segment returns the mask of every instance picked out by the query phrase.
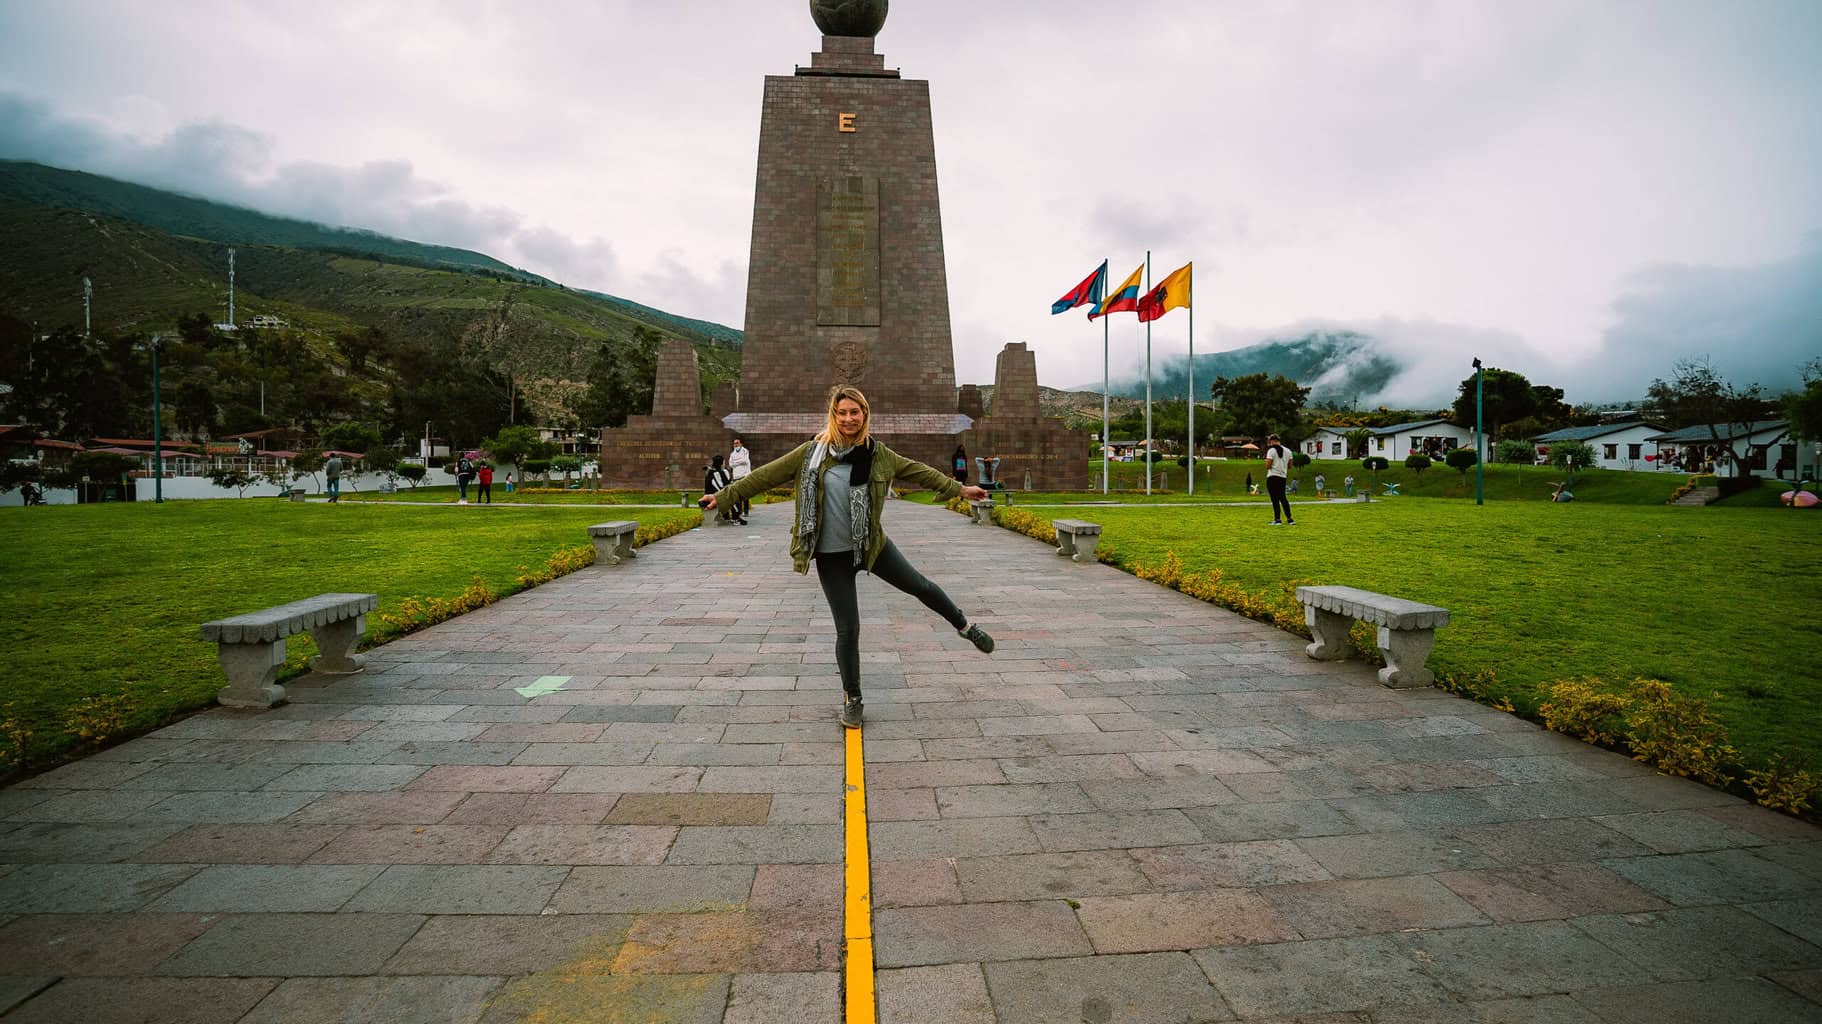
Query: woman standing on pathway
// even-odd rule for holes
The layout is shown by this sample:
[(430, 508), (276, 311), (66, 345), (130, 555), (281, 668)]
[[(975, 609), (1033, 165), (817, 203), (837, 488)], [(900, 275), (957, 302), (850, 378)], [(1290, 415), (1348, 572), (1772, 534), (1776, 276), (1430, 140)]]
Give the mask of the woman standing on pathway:
[(887, 490), (896, 477), (933, 489), (946, 501), (959, 495), (977, 501), (988, 497), (983, 488), (963, 485), (933, 468), (899, 455), (869, 436), (870, 406), (858, 388), (840, 385), (830, 392), (826, 427), (815, 438), (699, 502), (706, 510), (745, 499), (785, 482), (795, 484), (795, 510), (790, 548), (795, 570), (805, 574), (812, 560), (835, 622), (837, 663), (846, 697), (839, 719), (848, 729), (861, 727), (863, 712), (859, 675), (859, 615), (855, 578), (865, 570), (915, 598), (942, 617), (984, 654), (993, 651), (993, 640), (977, 625), (972, 625), (947, 595), (912, 567), (883, 532), (880, 523)]

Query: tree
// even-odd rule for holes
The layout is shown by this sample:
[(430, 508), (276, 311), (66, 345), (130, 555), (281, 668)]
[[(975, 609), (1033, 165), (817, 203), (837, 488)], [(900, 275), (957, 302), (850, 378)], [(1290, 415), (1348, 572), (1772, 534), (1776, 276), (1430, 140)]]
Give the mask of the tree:
[(322, 469), (326, 460), (321, 449), (307, 449), (298, 453), (290, 462), (290, 473), (294, 479), (301, 479), (307, 476), (315, 483), (315, 474)]
[(543, 483), (548, 484), (548, 471), (551, 465), (550, 458), (529, 458), (520, 463), (516, 464), (526, 477), (535, 475), (540, 477)]
[(44, 475), (42, 464), (36, 461), (19, 462), (5, 461), (0, 463), (0, 494), (9, 493), (27, 483), (36, 485), (43, 481)]
[[(1500, 437), (1500, 424), (1534, 415), (1539, 407), (1539, 393), (1525, 376), (1515, 372), (1484, 366), (1481, 408), (1486, 434), (1493, 437)], [(1460, 384), (1457, 397), (1452, 406), (1453, 421), (1458, 425), (1472, 429), (1476, 422), (1476, 376), (1471, 374)]]
[(637, 325), (630, 343), (617, 345), (608, 343), (600, 345), (587, 376), (588, 389), (576, 406), (576, 414), (582, 424), (591, 428), (624, 426), (629, 415), (651, 413), (658, 353), (664, 342), (663, 333), (644, 325)]
[(1530, 442), (1522, 440), (1502, 440), (1494, 448), (1494, 462), (1529, 465), (1535, 461), (1535, 449)]
[(137, 457), (98, 451), (83, 451), (72, 456), (67, 475), (75, 481), (87, 480), (91, 486), (100, 488), (104, 500), (107, 487), (122, 483), (127, 474), (141, 466)]
[(1371, 430), (1364, 427), (1360, 427), (1348, 431), (1345, 435), (1349, 457), (1364, 457), (1367, 446), (1373, 435)]
[(343, 422), (326, 427), (321, 431), (320, 436), (323, 448), (365, 454), (382, 445), (380, 430), (366, 424), (355, 422)]
[(1307, 467), (1312, 461), (1310, 456), (1306, 453), (1302, 451), (1297, 451), (1292, 454), (1291, 462), (1293, 467), (1298, 468)]
[(1422, 473), (1432, 465), (1431, 460), (1425, 454), (1415, 453), (1404, 459), (1404, 465), (1415, 472), (1421, 478)]
[(1254, 437), (1264, 437), (1275, 432), (1290, 436), (1298, 429), (1302, 409), (1311, 390), (1284, 376), (1258, 373), (1234, 378), (1217, 377), (1211, 387), (1212, 396), (1238, 433)]
[(572, 474), (580, 470), (582, 465), (582, 458), (572, 455), (556, 455), (549, 461), (552, 469), (563, 474), (565, 489), (570, 485)]
[(1578, 441), (1552, 443), (1549, 457), (1552, 465), (1569, 471), (1569, 479), (1564, 486), (1573, 481), (1574, 471), (1591, 466), (1595, 462), (1596, 452), (1592, 445)]
[(1706, 426), (1712, 444), (1726, 453), (1742, 476), (1751, 476), (1745, 445), (1751, 424), (1770, 415), (1775, 406), (1768, 401), (1758, 383), (1741, 389), (1721, 378), (1705, 358), (1676, 362), (1670, 379), (1654, 379), (1648, 389), (1648, 409), (1654, 417), (1668, 422), (1673, 429), (1700, 426)]
[(231, 464), (210, 469), (205, 475), (213, 485), (226, 489), (235, 489), (239, 497), (244, 497), (245, 489), (255, 483), (257, 478), (245, 469)]
[(397, 471), (398, 476), (407, 480), (415, 490), (426, 474), (426, 467), (416, 463), (403, 463), (398, 466)]
[(381, 444), (367, 450), (362, 465), (363, 470), (382, 475), (387, 479), (396, 482), (401, 461), (401, 455), (397, 450)]
[(511, 463), (522, 472), (528, 472), (523, 462), (530, 459), (547, 458), (555, 446), (540, 439), (536, 429), (530, 426), (516, 425), (503, 427), (492, 437), (483, 441), (481, 446), (500, 464)]
[(1784, 411), (1790, 421), (1792, 433), (1796, 439), (1809, 442), (1822, 442), (1822, 358), (1815, 358), (1805, 365), (1803, 372), (1804, 387), (1802, 391), (1790, 393), (1783, 400)]
[(1446, 465), (1457, 470), (1465, 481), (1466, 470), (1476, 465), (1479, 461), (1478, 453), (1473, 448), (1456, 448), (1446, 453), (1445, 458)]

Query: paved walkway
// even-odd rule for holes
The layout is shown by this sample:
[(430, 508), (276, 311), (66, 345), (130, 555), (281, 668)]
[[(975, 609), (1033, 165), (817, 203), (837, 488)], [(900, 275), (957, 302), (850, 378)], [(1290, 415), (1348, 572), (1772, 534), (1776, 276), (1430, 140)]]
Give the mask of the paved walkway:
[[(880, 1020), (907, 1022), (1535, 1022), (1816, 1021), (1822, 1007), (1822, 832), (1441, 693), (1382, 690), (1364, 665), (1309, 662), (1297, 638), (939, 509), (893, 502), (886, 522), (901, 546), (1000, 638), (990, 659), (878, 581), (862, 580), (870, 724), (865, 733)], [(0, 1000), (11, 1021), (838, 1022), (841, 1018), (842, 748), (829, 627), (816, 585), (789, 572), (782, 537), (787, 507), (757, 507), (752, 528), (708, 528), (646, 548), (632, 564), (584, 571), (375, 651), (368, 674), (329, 685), (293, 685), (293, 703), (269, 712), (212, 711), (0, 793)]]

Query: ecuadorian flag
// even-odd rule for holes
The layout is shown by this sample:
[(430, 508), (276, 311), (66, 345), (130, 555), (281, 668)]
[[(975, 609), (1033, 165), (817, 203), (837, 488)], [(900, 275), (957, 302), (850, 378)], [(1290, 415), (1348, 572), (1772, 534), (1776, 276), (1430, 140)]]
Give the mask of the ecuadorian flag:
[(1058, 314), (1083, 305), (1098, 305), (1103, 297), (1107, 279), (1108, 269), (1108, 261), (1103, 261), (1096, 271), (1061, 298), (1052, 304), (1052, 315)]
[(1137, 307), (1137, 316), (1142, 323), (1158, 319), (1171, 309), (1189, 307), (1191, 300), (1192, 261), (1166, 277), (1140, 300)]
[(1142, 263), (1117, 289), (1109, 292), (1103, 300), (1087, 315), (1090, 320), (1115, 312), (1137, 310), (1141, 281), (1145, 267)]

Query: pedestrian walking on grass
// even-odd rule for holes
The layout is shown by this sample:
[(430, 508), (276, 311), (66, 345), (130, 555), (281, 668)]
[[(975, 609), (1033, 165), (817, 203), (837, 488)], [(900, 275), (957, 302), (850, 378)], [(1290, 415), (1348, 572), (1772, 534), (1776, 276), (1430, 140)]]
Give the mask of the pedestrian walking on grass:
[(491, 490), (494, 474), (492, 466), (486, 462), (481, 462), (477, 471), (478, 491), (477, 502), (491, 504)]
[(472, 453), (464, 453), (457, 461), (457, 479), (459, 491), (459, 497), (458, 504), (467, 505), (468, 487), (470, 482), (473, 478), (475, 471)]
[[(1273, 519), (1271, 525), (1295, 525), (1286, 495), (1288, 474), (1291, 461), (1291, 452), (1281, 443), (1278, 434), (1269, 435), (1265, 456), (1267, 468), (1266, 483), (1272, 506)], [(1282, 521), (1279, 515), (1282, 508)]]
[(332, 453), (323, 466), (327, 482), (328, 502), (333, 503), (339, 503), (340, 480), (343, 469), (343, 463), (339, 454)]
[[(751, 455), (740, 437), (734, 437), (733, 446), (729, 455), (727, 467), (731, 482), (737, 482), (751, 473)], [(746, 517), (750, 511), (751, 500), (738, 503), (728, 511), (740, 525), (748, 525)]]
[(837, 664), (846, 698), (838, 719), (848, 728), (859, 728), (864, 717), (860, 676), (860, 621), (856, 592), (857, 576), (865, 570), (915, 598), (949, 622), (958, 634), (986, 654), (995, 648), (991, 636), (970, 621), (944, 592), (914, 569), (880, 528), (887, 490), (896, 477), (935, 491), (943, 502), (959, 496), (983, 501), (988, 493), (980, 487), (964, 485), (932, 467), (901, 456), (869, 435), (869, 402), (857, 388), (839, 385), (829, 393), (826, 426), (814, 438), (700, 502), (706, 510), (737, 502), (777, 485), (794, 484), (795, 506), (790, 549), (795, 571), (806, 574), (812, 560), (835, 623)]

